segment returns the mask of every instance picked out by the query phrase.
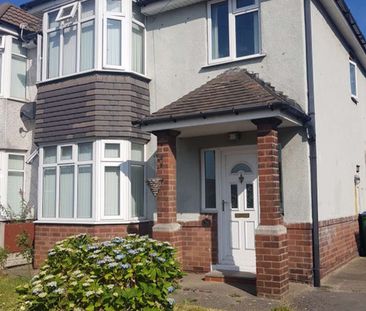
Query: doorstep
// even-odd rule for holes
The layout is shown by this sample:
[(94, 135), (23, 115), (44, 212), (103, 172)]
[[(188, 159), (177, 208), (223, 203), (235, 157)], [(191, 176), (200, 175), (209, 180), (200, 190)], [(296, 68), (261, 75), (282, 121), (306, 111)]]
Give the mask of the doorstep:
[(256, 283), (256, 275), (253, 273), (237, 271), (219, 270), (213, 270), (213, 271), (206, 273), (203, 279), (205, 281), (211, 282), (232, 283), (238, 283), (251, 285), (255, 285)]

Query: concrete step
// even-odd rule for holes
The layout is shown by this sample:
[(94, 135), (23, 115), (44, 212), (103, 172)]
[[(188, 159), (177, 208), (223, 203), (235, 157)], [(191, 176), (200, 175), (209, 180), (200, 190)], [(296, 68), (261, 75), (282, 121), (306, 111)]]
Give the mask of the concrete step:
[(237, 271), (219, 270), (213, 270), (213, 271), (206, 273), (203, 280), (205, 281), (212, 282), (234, 283), (246, 284), (251, 285), (255, 285), (256, 283), (256, 275), (253, 273)]

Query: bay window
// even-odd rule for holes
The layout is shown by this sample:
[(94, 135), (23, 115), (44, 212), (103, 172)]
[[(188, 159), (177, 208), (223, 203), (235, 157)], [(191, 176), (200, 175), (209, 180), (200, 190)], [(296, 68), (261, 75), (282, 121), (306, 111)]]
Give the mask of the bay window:
[(132, 71), (145, 74), (145, 16), (141, 14), (141, 9), (134, 1), (120, 0), (105, 0), (101, 1), (89, 0), (82, 0), (45, 12), (44, 21), (43, 76), (43, 80), (66, 76), (94, 69), (100, 70), (107, 69)]
[(42, 191), (42, 204), (40, 220), (49, 220), (66, 221), (74, 220), (91, 222), (92, 221), (125, 221), (142, 219), (145, 215), (145, 176), (144, 145), (136, 144), (128, 141), (113, 140), (109, 141), (101, 141), (77, 143), (65, 145), (43, 147), (41, 153), (40, 180)]
[(209, 18), (208, 22), (209, 34), (209, 61), (211, 62), (242, 58), (254, 55), (260, 54), (260, 33), (259, 10), (259, 0), (215, 0), (208, 3)]
[(22, 194), (24, 191), (24, 155), (16, 154), (8, 154), (8, 163), (7, 186), (7, 206), (11, 209), (14, 214), (19, 214), (21, 210), (21, 206)]

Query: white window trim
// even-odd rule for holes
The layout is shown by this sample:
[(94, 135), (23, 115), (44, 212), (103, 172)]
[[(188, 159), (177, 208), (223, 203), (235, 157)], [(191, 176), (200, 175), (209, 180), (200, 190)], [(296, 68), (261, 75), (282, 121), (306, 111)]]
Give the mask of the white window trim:
[[(219, 163), (221, 162), (220, 153), (217, 148), (207, 148), (205, 149), (201, 149), (201, 156), (200, 154), (201, 162), (201, 168), (200, 172), (201, 184), (201, 212), (206, 213), (217, 213), (218, 211), (218, 203), (220, 187), (219, 180), (220, 182), (220, 174)], [(205, 195), (205, 160), (204, 155), (206, 151), (214, 151), (215, 153), (215, 180), (216, 202), (216, 207), (214, 208), (206, 208)]]
[[(358, 73), (358, 68), (357, 63), (351, 60), (349, 60), (349, 69), (351, 65), (353, 65), (355, 68), (355, 82), (356, 94), (354, 94), (352, 93), (351, 76), (350, 79), (350, 88), (351, 98), (357, 102), (358, 102), (358, 76), (357, 71)], [(349, 74), (351, 74), (350, 70), (349, 70)]]
[[(9, 159), (9, 155), (13, 155), (22, 156), (23, 158), (23, 170), (15, 170), (13, 169), (9, 171), (16, 172), (22, 172), (23, 174), (23, 182), (22, 189), (24, 193), (26, 193), (25, 189), (26, 173), (25, 153), (18, 152), (14, 152), (0, 151), (0, 204), (1, 204), (6, 207), (7, 205), (8, 180), (8, 176), (9, 170), (8, 165)], [(5, 219), (0, 214), (0, 220)]]
[[(59, 10), (56, 18), (55, 21), (60, 22), (66, 20), (70, 18), (73, 18), (75, 15), (76, 10), (78, 6), (78, 2), (73, 2), (75, 3), (65, 5), (60, 8)], [(62, 15), (65, 9), (71, 8), (70, 7), (72, 8), (70, 12), (70, 14), (63, 16)]]
[[(218, 3), (226, 1), (224, 0), (212, 0), (207, 3), (207, 35), (208, 47), (207, 66), (212, 65), (226, 63), (233, 61), (237, 61), (249, 59), (264, 56), (262, 49), (261, 21), (261, 17), (260, 0), (255, 0), (256, 4), (241, 8), (236, 8), (236, 0), (227, 0), (228, 4), (228, 10), (229, 18), (228, 16), (229, 32), (229, 56), (215, 59), (212, 58), (212, 30), (211, 9), (211, 5)], [(235, 16), (250, 13), (258, 11), (258, 53), (253, 54), (239, 57), (236, 56), (236, 49)]]
[[(143, 161), (132, 161), (132, 142), (124, 140), (98, 140), (93, 142), (89, 140), (81, 140), (76, 142), (56, 145), (57, 144), (48, 144), (41, 147), (39, 151), (40, 159), (38, 182), (38, 196), (39, 200), (38, 209), (38, 222), (43, 223), (136, 223), (148, 221), (147, 216), (147, 188), (144, 183), (144, 215), (141, 217), (131, 217), (132, 205), (132, 201), (130, 175), (130, 164), (144, 165), (144, 177), (146, 178), (146, 147), (144, 147), (144, 157)], [(87, 165), (92, 164), (92, 218), (77, 218), (77, 167), (80, 165)], [(59, 167), (68, 165), (74, 165), (74, 218), (59, 218)], [(116, 216), (104, 216), (104, 168), (110, 166), (120, 167), (120, 214)], [(43, 169), (49, 167), (56, 167), (56, 218), (48, 218), (42, 216), (43, 192)], [(65, 161), (49, 164), (43, 164), (44, 154), (44, 148), (55, 146), (57, 151), (56, 161), (60, 160), (61, 147), (73, 145), (73, 161)], [(78, 156), (77, 145), (83, 143), (93, 143), (93, 160), (89, 161), (78, 161)], [(120, 143), (120, 158), (104, 158), (104, 148), (106, 143)]]
[(132, 25), (131, 28), (131, 52), (130, 59), (131, 67), (131, 71), (139, 75), (140, 75), (144, 76), (146, 73), (147, 72), (146, 67), (147, 60), (146, 49), (147, 40), (146, 39), (146, 25), (145, 27), (146, 21), (146, 16), (145, 18), (145, 24), (133, 18), (132, 19), (132, 24), (135, 24), (143, 28), (144, 43), (144, 47), (143, 52), (144, 56), (143, 61), (144, 65), (144, 69), (142, 73), (132, 70), (133, 57), (132, 48)]

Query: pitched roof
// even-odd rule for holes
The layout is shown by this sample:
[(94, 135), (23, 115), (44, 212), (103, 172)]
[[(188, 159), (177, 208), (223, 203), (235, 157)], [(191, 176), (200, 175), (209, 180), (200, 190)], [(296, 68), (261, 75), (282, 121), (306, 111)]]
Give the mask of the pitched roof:
[(0, 22), (4, 22), (10, 25), (15, 27), (20, 28), (21, 24), (26, 24), (25, 30), (36, 32), (40, 29), (40, 25), (41, 23), (40, 19), (13, 5), (8, 3), (0, 4)]
[(258, 78), (258, 76), (243, 69), (231, 69), (221, 74), (174, 102), (138, 122), (145, 125), (147, 124), (165, 122), (171, 120), (185, 119), (215, 115), (222, 115), (256, 110), (275, 109), (285, 110), (290, 114), (303, 121), (307, 119), (307, 115), (297, 103), (280, 92), (276, 91), (271, 85)]

